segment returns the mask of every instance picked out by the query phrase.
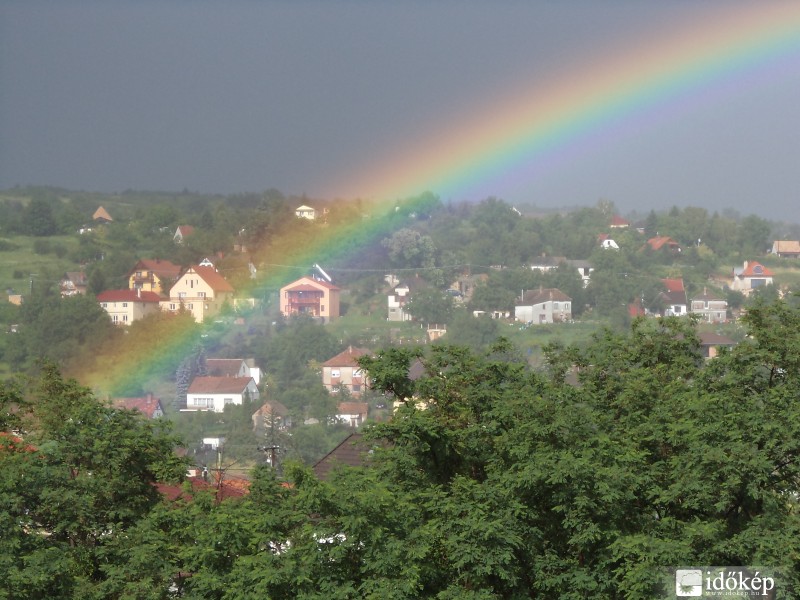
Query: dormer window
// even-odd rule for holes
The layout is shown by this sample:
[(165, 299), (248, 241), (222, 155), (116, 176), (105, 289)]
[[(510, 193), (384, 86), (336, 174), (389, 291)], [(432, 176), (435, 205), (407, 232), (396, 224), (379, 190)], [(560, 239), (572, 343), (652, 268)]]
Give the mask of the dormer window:
[(761, 265), (755, 265), (753, 269), (754, 273), (759, 274), (761, 274), (763, 271)]

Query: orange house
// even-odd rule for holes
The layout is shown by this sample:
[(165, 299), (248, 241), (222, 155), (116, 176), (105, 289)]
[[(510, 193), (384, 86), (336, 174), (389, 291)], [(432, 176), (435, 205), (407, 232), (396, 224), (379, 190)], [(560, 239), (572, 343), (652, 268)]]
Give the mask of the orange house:
[(326, 322), (339, 317), (339, 300), (340, 288), (332, 284), (322, 281), (318, 281), (310, 277), (302, 277), (302, 278), (280, 289), (280, 311), (286, 317), (294, 315), (307, 315), (319, 318)]

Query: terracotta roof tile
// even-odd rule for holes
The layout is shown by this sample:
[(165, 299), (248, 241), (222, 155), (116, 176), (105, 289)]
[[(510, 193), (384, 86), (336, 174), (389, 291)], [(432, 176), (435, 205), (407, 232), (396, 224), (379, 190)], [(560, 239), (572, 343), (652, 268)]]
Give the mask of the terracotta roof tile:
[(243, 393), (252, 379), (251, 377), (223, 377), (202, 376), (194, 378), (187, 391), (187, 393), (193, 394), (208, 393), (214, 394), (231, 393)]
[(125, 289), (123, 290), (108, 290), (100, 293), (97, 297), (98, 302), (133, 302), (146, 303), (144, 302), (156, 303), (160, 302), (161, 298), (157, 293), (154, 292)]

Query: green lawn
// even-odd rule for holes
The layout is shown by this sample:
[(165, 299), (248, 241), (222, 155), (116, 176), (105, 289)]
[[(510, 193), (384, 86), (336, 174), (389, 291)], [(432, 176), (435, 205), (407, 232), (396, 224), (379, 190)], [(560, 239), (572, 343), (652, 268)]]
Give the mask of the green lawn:
[(37, 241), (47, 243), (53, 248), (59, 245), (68, 250), (74, 248), (77, 244), (76, 236), (72, 235), (65, 236), (53, 236), (45, 238), (37, 238), (25, 236), (0, 237), (0, 288), (4, 293), (11, 288), (15, 293), (30, 294), (31, 285), (44, 284), (58, 284), (66, 271), (77, 271), (80, 267), (65, 256), (60, 259), (55, 253), (39, 254), (34, 253), (34, 246)]

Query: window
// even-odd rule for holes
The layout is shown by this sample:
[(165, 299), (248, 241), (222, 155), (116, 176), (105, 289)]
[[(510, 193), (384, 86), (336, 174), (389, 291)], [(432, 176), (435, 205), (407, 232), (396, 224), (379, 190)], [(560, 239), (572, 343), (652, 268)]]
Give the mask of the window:
[(191, 310), (193, 310), (193, 304), (191, 303), (188, 304), (188, 309)]
[(331, 377), (334, 378), (339, 378), (341, 375), (340, 369), (336, 368), (337, 369), (331, 369)]
[(213, 408), (214, 405), (213, 398), (194, 398), (192, 406), (200, 408)]
[(123, 322), (127, 322), (128, 320), (128, 315), (126, 314), (127, 315), (123, 315)]
[(204, 298), (206, 297), (206, 293), (204, 292), (198, 292), (198, 297), (200, 298)]
[(559, 304), (558, 302), (554, 302), (553, 305), (554, 310), (558, 310), (559, 308)]
[(224, 398), (224, 405), (228, 405), (233, 403), (235, 399), (231, 398)]
[(186, 297), (186, 292), (179, 292), (178, 295), (179, 299), (180, 297), (181, 299)]
[(118, 315), (115, 314), (111, 316), (113, 324), (118, 322)]
[(128, 303), (127, 302), (123, 302), (122, 305), (123, 308), (127, 308), (128, 307)]
[(352, 387), (352, 391), (355, 392), (360, 392), (361, 390), (361, 385), (359, 384), (353, 384)]
[(170, 310), (176, 310), (176, 305), (173, 303), (172, 302), (169, 306)]
[(103, 302), (105, 303), (102, 303), (102, 308), (107, 309), (108, 307), (107, 303)]
[(325, 311), (325, 306), (323, 305), (321, 305), (320, 308), (321, 311)]

